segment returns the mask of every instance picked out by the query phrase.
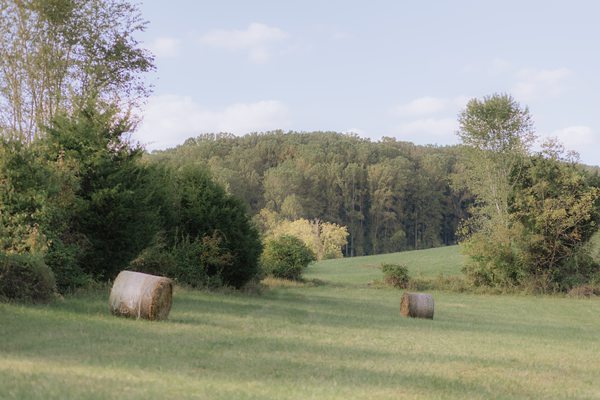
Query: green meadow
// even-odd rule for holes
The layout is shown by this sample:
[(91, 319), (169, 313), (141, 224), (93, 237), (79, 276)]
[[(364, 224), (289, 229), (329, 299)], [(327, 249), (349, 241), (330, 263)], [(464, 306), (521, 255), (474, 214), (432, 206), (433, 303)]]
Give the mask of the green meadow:
[(600, 399), (600, 300), (545, 296), (472, 294), (432, 291), (436, 303), (434, 320), (407, 319), (399, 316), (399, 302), (402, 291), (370, 284), (383, 277), (378, 267), (382, 262), (404, 262), (414, 276), (458, 275), (463, 261), (456, 247), (321, 262), (308, 267), (305, 284), (276, 284), (259, 294), (195, 291), (177, 288), (169, 321), (156, 322), (115, 318), (108, 313), (108, 290), (76, 295), (48, 305), (0, 305), (0, 399), (399, 399)]

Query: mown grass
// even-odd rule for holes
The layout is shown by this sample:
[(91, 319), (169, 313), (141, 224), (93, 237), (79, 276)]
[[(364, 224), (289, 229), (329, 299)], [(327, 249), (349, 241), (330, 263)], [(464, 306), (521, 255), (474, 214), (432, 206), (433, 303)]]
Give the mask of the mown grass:
[(381, 267), (381, 263), (403, 264), (407, 266), (411, 277), (432, 279), (441, 275), (446, 276), (456, 276), (461, 274), (461, 269), (464, 263), (464, 257), (460, 252), (458, 246), (446, 247), (370, 256), (348, 258), (342, 259), (327, 260), (311, 265), (308, 271), (305, 275), (306, 279), (321, 279), (331, 283), (362, 286), (372, 281), (382, 279)]
[[(107, 311), (107, 292), (88, 293), (46, 306), (0, 304), (0, 399), (391, 399), (560, 399), (600, 399), (600, 301), (596, 299), (573, 299), (557, 297), (503, 296), (435, 292), (435, 320), (402, 319), (399, 315), (400, 290), (370, 288), (365, 282), (381, 278), (381, 272), (368, 266), (382, 263), (381, 258), (329, 261), (311, 266), (308, 276), (312, 281), (304, 285), (277, 285), (260, 295), (203, 292), (178, 289), (169, 321), (159, 323), (113, 318)], [(418, 263), (426, 274), (436, 275), (438, 271), (422, 260), (433, 257), (448, 275), (453, 269), (450, 260), (458, 254), (454, 248), (407, 254), (384, 257), (405, 257), (411, 271)]]

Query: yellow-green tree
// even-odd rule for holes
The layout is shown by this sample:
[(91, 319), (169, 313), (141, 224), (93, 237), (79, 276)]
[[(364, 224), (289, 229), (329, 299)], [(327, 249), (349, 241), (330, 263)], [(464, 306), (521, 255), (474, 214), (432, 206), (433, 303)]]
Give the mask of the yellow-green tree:
[(282, 220), (274, 225), (267, 234), (267, 238), (274, 238), (286, 235), (294, 236), (302, 240), (305, 244), (316, 256), (318, 260), (324, 259), (339, 258), (343, 257), (342, 249), (347, 243), (348, 232), (346, 227), (316, 219), (311, 221), (304, 219), (299, 219), (294, 221)]

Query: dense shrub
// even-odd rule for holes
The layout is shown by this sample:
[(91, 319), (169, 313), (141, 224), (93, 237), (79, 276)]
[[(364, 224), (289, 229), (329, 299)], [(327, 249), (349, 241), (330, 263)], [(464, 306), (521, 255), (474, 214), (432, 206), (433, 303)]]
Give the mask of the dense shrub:
[[(62, 115), (56, 118), (43, 139), (44, 152), (49, 162), (58, 162), (70, 170), (73, 180), (66, 189), (72, 192), (69, 200), (58, 205), (64, 210), (59, 219), (63, 221), (62, 226), (57, 222), (50, 226), (49, 237), (73, 243), (72, 236), (76, 236), (81, 253), (78, 255), (79, 265), (83, 271), (99, 279), (111, 279), (146, 247), (161, 227), (160, 212), (165, 205), (161, 204), (154, 192), (164, 184), (155, 178), (153, 169), (141, 162), (142, 150), (128, 143), (126, 136), (133, 126), (127, 118), (120, 117), (116, 110), (110, 108), (103, 110), (91, 103), (80, 111), (71, 116)], [(60, 257), (70, 257), (68, 252)]]
[(175, 263), (171, 276), (177, 281), (195, 287), (217, 287), (226, 284), (224, 277), (225, 271), (233, 265), (234, 259), (232, 255), (223, 247), (221, 238), (216, 234), (212, 236), (205, 236), (201, 238), (192, 239), (186, 237), (179, 241), (174, 247), (172, 251)]
[(151, 245), (145, 249), (133, 260), (129, 264), (128, 269), (131, 270), (161, 276), (172, 277), (176, 268), (176, 261), (171, 249), (168, 248), (163, 235), (159, 234)]
[(93, 283), (93, 277), (82, 269), (80, 265), (79, 260), (81, 253), (81, 247), (76, 244), (66, 244), (58, 239), (52, 241), (44, 257), (44, 261), (49, 268), (53, 271), (55, 277), (57, 289), (61, 293), (67, 293), (79, 288), (89, 286)]
[(50, 300), (56, 294), (56, 286), (54, 276), (51, 269), (45, 264), (40, 256), (28, 254), (8, 254), (0, 253), (0, 299), (8, 300), (23, 301), (41, 302)]
[[(238, 199), (226, 193), (224, 189), (213, 180), (206, 170), (197, 166), (191, 166), (182, 169), (175, 174), (173, 191), (175, 195), (174, 217), (169, 231), (174, 241), (175, 250), (178, 265), (192, 274), (185, 273), (186, 276), (196, 276), (193, 267), (199, 263), (206, 263), (207, 276), (213, 279), (219, 275), (224, 285), (239, 288), (258, 274), (258, 261), (262, 248), (259, 234), (252, 222), (243, 203)], [(191, 281), (200, 282), (194, 277)]]
[(316, 260), (314, 253), (299, 239), (293, 236), (288, 235), (284, 235), (275, 239), (269, 240), (266, 244), (260, 260), (262, 268), (265, 274), (279, 278), (296, 280), (300, 280), (303, 272), (310, 263)]
[(573, 287), (567, 294), (571, 297), (594, 297), (600, 295), (600, 285), (594, 285), (587, 284), (579, 286)]
[(222, 239), (216, 232), (211, 236), (193, 239), (188, 236), (181, 238), (172, 247), (168, 247), (162, 237), (145, 250), (129, 264), (129, 269), (136, 271), (169, 277), (182, 284), (197, 288), (206, 287), (218, 287), (224, 285), (223, 272), (233, 264), (233, 257), (223, 245)]
[(384, 275), (384, 282), (388, 285), (399, 288), (407, 288), (409, 283), (410, 279), (407, 267), (403, 265), (395, 264), (382, 264), (381, 268)]

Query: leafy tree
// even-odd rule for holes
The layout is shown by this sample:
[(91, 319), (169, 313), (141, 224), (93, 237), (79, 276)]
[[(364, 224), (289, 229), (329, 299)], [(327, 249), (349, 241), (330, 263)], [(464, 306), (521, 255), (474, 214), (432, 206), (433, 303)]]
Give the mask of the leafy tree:
[(312, 221), (304, 219), (300, 219), (293, 221), (283, 219), (275, 223), (266, 233), (266, 238), (276, 238), (282, 236), (293, 236), (299, 238), (315, 255), (317, 260), (326, 259), (339, 258), (343, 257), (342, 249), (347, 243), (348, 232), (346, 227), (316, 219)]
[(15, 253), (42, 253), (47, 247), (47, 238), (45, 234), (45, 226), (49, 216), (52, 211), (48, 198), (52, 189), (49, 184), (53, 183), (51, 168), (47, 168), (40, 162), (38, 149), (30, 148), (17, 141), (8, 139), (0, 142), (0, 252)]
[(547, 142), (543, 151), (533, 157), (516, 192), (512, 211), (516, 220), (524, 226), (525, 234), (520, 245), (522, 252), (519, 261), (530, 277), (544, 290), (565, 290), (577, 285), (585, 283), (600, 269), (587, 253), (586, 243), (598, 229), (600, 214), (598, 209), (599, 187), (590, 187), (572, 159), (565, 157), (563, 147), (554, 142)]
[(263, 270), (266, 274), (279, 278), (296, 280), (300, 280), (303, 272), (311, 262), (315, 260), (314, 254), (301, 240), (294, 236), (284, 235), (275, 239), (269, 240), (266, 244), (260, 259), (260, 262)]
[(574, 163), (563, 157), (564, 152), (554, 143), (548, 144), (544, 152), (531, 157), (529, 150), (533, 137), (533, 129), (527, 109), (523, 109), (509, 96), (495, 95), (482, 100), (471, 100), (460, 117), (460, 136), (466, 146), (466, 173), (461, 179), (477, 198), (472, 218), (465, 224), (464, 250), (472, 258), (465, 270), (476, 284), (507, 286), (529, 286), (539, 290), (564, 290), (590, 279), (597, 267), (586, 252), (585, 244), (597, 228), (598, 214), (597, 210), (598, 188), (590, 187), (584, 176)]
[[(304, 183), (304, 177), (301, 170), (298, 169), (292, 160), (287, 160), (276, 167), (269, 169), (265, 174), (263, 182), (265, 202), (268, 208), (274, 211), (280, 212), (283, 205), (289, 195), (297, 194), (301, 193)], [(296, 197), (295, 202), (301, 207)]]
[(366, 168), (358, 163), (351, 162), (345, 168), (341, 179), (342, 185), (342, 194), (344, 197), (344, 206), (340, 220), (346, 221), (349, 233), (348, 245), (346, 246), (345, 253), (346, 256), (362, 255), (365, 251), (365, 235), (366, 215), (368, 190), (367, 181), (368, 177)]
[(487, 218), (497, 219), (501, 223), (508, 224), (508, 202), (514, 188), (520, 177), (520, 172), (524, 166), (531, 146), (535, 138), (532, 119), (527, 108), (522, 108), (511, 96), (495, 94), (481, 99), (471, 99), (459, 117), (459, 129), (458, 134), (465, 148), (465, 162), (467, 166), (464, 170), (463, 182), (475, 196), (479, 212)]
[(133, 35), (145, 29), (145, 23), (141, 18), (138, 7), (126, 0), (0, 0), (0, 121), (0, 131), (22, 142), (29, 142), (43, 133), (42, 126), (47, 125), (61, 112), (72, 112), (86, 105), (91, 98), (119, 105), (126, 111), (149, 91), (140, 74), (153, 69), (153, 57), (141, 47)]
[[(258, 273), (258, 261), (262, 248), (258, 232), (252, 223), (244, 205), (240, 200), (227, 194), (224, 189), (213, 181), (206, 169), (195, 166), (188, 166), (176, 172), (172, 190), (175, 194), (175, 218), (166, 229), (174, 237), (175, 245), (183, 240), (196, 241), (210, 249), (219, 248), (217, 252), (223, 261), (227, 257), (227, 262), (215, 263), (224, 284), (239, 287), (243, 285)], [(206, 242), (206, 237), (213, 238), (211, 243)]]
[(466, 267), (465, 272), (478, 284), (507, 286), (519, 284), (525, 275), (517, 261), (517, 239), (522, 233), (522, 226), (513, 223), (509, 208), (509, 203), (520, 180), (529, 156), (529, 149), (534, 139), (532, 122), (528, 110), (521, 107), (510, 95), (495, 95), (469, 101), (466, 108), (459, 116), (459, 130), (458, 134), (464, 145), (464, 160), (465, 166), (459, 179), (461, 184), (468, 188), (475, 197), (475, 207), (471, 209), (472, 216), (463, 226), (463, 234), (466, 239), (463, 243), (464, 250), (472, 259)]
[(405, 240), (406, 236), (402, 222), (404, 217), (403, 202), (408, 181), (410, 162), (401, 156), (368, 166), (368, 174), (370, 193), (370, 209), (371, 235), (374, 253), (382, 253), (398, 251), (406, 247)]
[(81, 251), (77, 261), (84, 271), (99, 278), (112, 278), (149, 244), (161, 226), (161, 209), (165, 207), (156, 195), (162, 183), (154, 181), (159, 175), (153, 173), (153, 168), (140, 163), (141, 149), (131, 146), (126, 140), (126, 134), (132, 128), (129, 120), (118, 116), (115, 109), (111, 108), (106, 111), (97, 110), (95, 105), (91, 103), (72, 117), (59, 116), (48, 130), (44, 143), (46, 148), (44, 153), (48, 160), (68, 165), (76, 179), (70, 188), (73, 192), (65, 212), (56, 220), (64, 225), (52, 229), (52, 241), (61, 241), (65, 245), (76, 245)]

